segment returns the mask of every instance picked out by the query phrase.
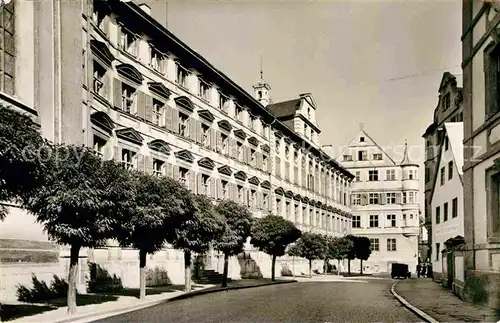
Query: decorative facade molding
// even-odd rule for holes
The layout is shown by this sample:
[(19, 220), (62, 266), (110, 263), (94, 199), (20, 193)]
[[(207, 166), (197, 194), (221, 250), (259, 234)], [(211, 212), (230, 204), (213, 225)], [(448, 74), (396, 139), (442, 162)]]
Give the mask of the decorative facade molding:
[(115, 67), (119, 75), (132, 81), (138, 84), (142, 84), (143, 78), (142, 74), (132, 65), (123, 63)]
[(198, 161), (198, 165), (207, 169), (213, 170), (215, 168), (215, 164), (212, 159), (208, 158), (209, 157), (204, 157)]
[(284, 189), (281, 187), (279, 187), (275, 189), (275, 193), (279, 195), (282, 195), (282, 197), (285, 193)]
[(275, 131), (275, 137), (280, 139), (283, 138), (283, 134), (282, 132), (278, 130), (279, 131)]
[(191, 163), (194, 161), (194, 157), (190, 151), (185, 149), (173, 153), (175, 154), (175, 157), (188, 162)]
[(161, 83), (159, 82), (148, 82), (148, 86), (151, 92), (152, 92), (168, 100), (169, 99), (171, 95), (171, 91)]
[(264, 144), (262, 145), (261, 146), (261, 150), (267, 153), (271, 152), (270, 151), (270, 147), (268, 146), (270, 145)]
[(148, 143), (148, 147), (152, 150), (165, 154), (169, 155), (171, 151), (171, 149), (167, 142), (163, 141), (165, 140), (158, 139), (156, 139)]
[(111, 134), (113, 129), (115, 128), (115, 125), (111, 118), (105, 112), (99, 111), (94, 113), (90, 116), (90, 119), (93, 124), (101, 129), (105, 130), (108, 134)]
[(269, 181), (265, 180), (266, 181), (261, 182), (260, 186), (263, 188), (267, 189), (271, 189), (271, 185)]
[(193, 103), (188, 97), (184, 96), (181, 96), (174, 99), (174, 100), (176, 104), (177, 105), (191, 112), (193, 112), (195, 107)]
[(222, 166), (218, 168), (218, 172), (225, 175), (230, 176), (232, 175), (232, 171), (230, 167), (226, 165)]
[(106, 45), (106, 44), (95, 39), (90, 40), (91, 49), (92, 53), (96, 56), (109, 67), (112, 66), (112, 62), (116, 59), (115, 58)]
[(144, 139), (143, 138), (135, 129), (131, 128), (125, 128), (123, 129), (115, 130), (116, 136), (121, 139), (140, 145), (142, 145), (142, 143)]
[(248, 142), (252, 145), (256, 147), (257, 147), (259, 143), (257, 139), (256, 138), (252, 136), (253, 137), (248, 138)]
[(242, 181), (246, 181), (247, 180), (247, 176), (243, 171), (239, 171), (234, 174), (234, 176), (235, 178)]
[(211, 112), (209, 110), (205, 109), (206, 110), (202, 110), (198, 111), (198, 115), (201, 116), (199, 117), (211, 123), (215, 120), (215, 118)]
[(232, 130), (232, 127), (230, 123), (226, 120), (220, 120), (218, 123), (219, 128), (220, 128), (229, 132)]
[(285, 197), (289, 198), (293, 198), (294, 197), (294, 193), (290, 190), (289, 190), (285, 192)]
[(236, 137), (241, 138), (239, 139), (245, 140), (246, 136), (246, 133), (241, 129), (237, 129), (233, 131)]
[(257, 185), (257, 187), (260, 183), (260, 179), (259, 181), (258, 177), (254, 176), (250, 178), (249, 177), (248, 182), (254, 185)]
[(302, 198), (302, 202), (307, 203), (309, 202), (309, 198), (307, 196), (303, 196)]

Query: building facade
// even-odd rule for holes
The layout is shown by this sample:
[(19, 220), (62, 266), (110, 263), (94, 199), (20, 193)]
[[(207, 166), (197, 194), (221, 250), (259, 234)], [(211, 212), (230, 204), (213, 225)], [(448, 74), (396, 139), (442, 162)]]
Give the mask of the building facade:
[[(433, 211), (432, 224), (432, 240), (434, 244), (431, 257), (432, 261), (433, 276), (434, 280), (439, 281), (448, 277), (443, 277), (443, 272), (446, 272), (447, 262), (446, 244), (449, 239), (463, 238), (464, 233), (462, 168), (463, 166), (463, 122), (455, 122), (453, 123), (445, 123), (443, 127), (444, 140), (437, 158), (439, 176), (435, 178), (434, 183), (433, 195), (430, 203)], [(457, 270), (462, 274), (455, 278), (463, 283), (463, 262), (460, 266), (462, 270)]]
[[(418, 244), (419, 228), (419, 194), (418, 165), (409, 161), (406, 145), (402, 162), (397, 163), (362, 129), (347, 147), (339, 158), (342, 164), (355, 175), (351, 190), (352, 226), (353, 235), (367, 236), (371, 241), (372, 251), (369, 260), (363, 261), (364, 271), (369, 272), (390, 272), (392, 263), (398, 262), (408, 264), (410, 270), (414, 272), (417, 264), (419, 248)], [(353, 261), (353, 270), (359, 270), (359, 261)]]
[(497, 1), (463, 1), (462, 10), (463, 26), (462, 45), (464, 101), (464, 165), (463, 169), (464, 195), (464, 236), (466, 245), (464, 250), (465, 280), (463, 294), (466, 299), (487, 305), (494, 308), (500, 308), (500, 215), (499, 207), (500, 166), (500, 106), (498, 81), (500, 76), (498, 67), (500, 55), (499, 35), (500, 5)]
[[(280, 103), (270, 105), (270, 85), (262, 79), (254, 86), (254, 95), (249, 94), (179, 39), (152, 17), (150, 6), (115, 0), (105, 1), (58, 1), (28, 2), (15, 0), (28, 6), (22, 14), (42, 15), (55, 34), (44, 35), (55, 44), (52, 57), (56, 67), (54, 82), (33, 82), (44, 89), (56, 105), (44, 105), (37, 111), (44, 135), (53, 141), (91, 146), (103, 159), (114, 159), (128, 169), (134, 169), (158, 176), (170, 176), (183, 182), (196, 194), (205, 194), (216, 200), (231, 199), (247, 206), (257, 218), (272, 212), (292, 221), (302, 230), (330, 235), (342, 235), (350, 232), (351, 218), (348, 196), (353, 175), (321, 150), (319, 143), (319, 130), (314, 116), (316, 105), (310, 93), (298, 97), (292, 124), (276, 115)], [(121, 278), (126, 286), (138, 285), (138, 252), (111, 243), (106, 248), (82, 251), (80, 283), (84, 284), (86, 261), (97, 262)], [(184, 281), (182, 253), (167, 247), (148, 259), (148, 266), (168, 270), (169, 279), (174, 283)], [(271, 275), (270, 257), (255, 250), (248, 243), (245, 260), (237, 256), (230, 263), (230, 276), (236, 278), (245, 275), (249, 257), (265, 277)], [(16, 217), (9, 215), (3, 227), (13, 245), (16, 240)], [(206, 257), (206, 267), (221, 270), (222, 262), (218, 254), (212, 251)], [(11, 271), (7, 284), (2, 286), (3, 291), (11, 290), (22, 278)], [(278, 277), (284, 267), (293, 267), (285, 257), (275, 269)], [(34, 223), (28, 226), (42, 232)], [(44, 22), (41, 17), (32, 21)], [(21, 263), (26, 269), (29, 263)], [(38, 240), (48, 239), (41, 235)]]
[[(434, 110), (434, 116), (432, 124), (429, 125), (422, 137), (425, 139), (425, 172), (424, 209), (425, 225), (427, 230), (429, 247), (429, 252), (432, 252), (432, 211), (431, 202), (433, 194), (435, 179), (439, 176), (438, 157), (443, 141), (443, 126), (445, 122), (461, 122), (463, 119), (463, 99), (462, 88), (458, 86), (456, 77), (449, 72), (445, 72), (442, 77), (438, 91), (439, 95), (437, 105)], [(430, 253), (423, 256), (423, 260), (432, 259)]]

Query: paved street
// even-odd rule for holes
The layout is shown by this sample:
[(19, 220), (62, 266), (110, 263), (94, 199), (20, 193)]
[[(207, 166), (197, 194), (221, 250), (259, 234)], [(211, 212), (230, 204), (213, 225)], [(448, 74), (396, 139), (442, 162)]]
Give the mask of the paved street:
[(169, 322), (418, 322), (422, 321), (398, 302), (390, 292), (392, 281), (388, 279), (374, 279), (365, 281), (333, 282), (324, 281), (310, 282), (303, 282), (223, 292), (198, 296), (188, 299), (180, 300), (109, 318), (97, 322), (156, 322), (160, 323)]

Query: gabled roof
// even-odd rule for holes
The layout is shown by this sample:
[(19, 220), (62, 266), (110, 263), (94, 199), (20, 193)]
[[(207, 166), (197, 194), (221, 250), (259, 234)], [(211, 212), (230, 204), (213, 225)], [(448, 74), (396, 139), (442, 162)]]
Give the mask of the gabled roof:
[(452, 82), (452, 86), (456, 86), (457, 85), (456, 78), (454, 75), (449, 72), (444, 72), (440, 83), (439, 90), (437, 91), (441, 92), (446, 85), (450, 82)]
[(451, 123), (444, 123), (446, 133), (447, 133), (449, 139), (449, 143), (451, 148), (455, 163), (458, 169), (459, 174), (461, 175), (463, 174), (462, 170), (464, 161), (463, 158), (463, 122), (455, 122)]
[(274, 116), (278, 118), (293, 115), (295, 115), (296, 111), (300, 108), (301, 99), (299, 97), (298, 99), (294, 99), (282, 102), (271, 104), (265, 107), (274, 115)]
[(365, 129), (361, 129), (359, 133), (354, 137), (348, 145), (337, 158), (337, 161), (342, 164), (343, 160), (342, 159), (345, 152), (354, 147), (358, 142), (357, 138), (364, 137), (369, 139), (369, 141), (364, 140), (367, 144), (366, 147), (373, 146), (377, 147), (379, 151), (383, 154), (384, 158), (384, 160), (386, 160), (390, 161), (391, 165), (396, 166), (396, 164), (394, 160), (376, 143), (368, 133), (363, 130)]

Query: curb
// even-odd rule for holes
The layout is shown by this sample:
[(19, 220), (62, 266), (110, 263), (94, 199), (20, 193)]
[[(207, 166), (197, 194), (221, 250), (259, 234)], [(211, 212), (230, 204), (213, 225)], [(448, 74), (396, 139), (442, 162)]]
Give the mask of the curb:
[(405, 299), (401, 296), (395, 291), (395, 287), (399, 282), (400, 281), (396, 281), (391, 287), (391, 292), (396, 299), (401, 303), (408, 309), (415, 314), (425, 321), (431, 323), (438, 323), (440, 322), (433, 318), (432, 317), (416, 307), (411, 304)]
[(296, 280), (292, 280), (288, 281), (283, 281), (247, 286), (238, 286), (215, 289), (207, 289), (195, 291), (175, 296), (169, 299), (163, 299), (151, 301), (147, 301), (143, 303), (128, 307), (124, 307), (110, 310), (99, 313), (91, 313), (83, 314), (79, 316), (77, 315), (58, 320), (54, 320), (53, 323), (86, 323), (103, 319), (109, 317), (123, 314), (165, 303), (178, 300), (186, 299), (191, 297), (225, 291), (260, 287), (274, 285), (292, 283), (296, 283)]

